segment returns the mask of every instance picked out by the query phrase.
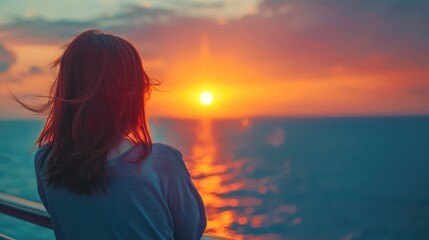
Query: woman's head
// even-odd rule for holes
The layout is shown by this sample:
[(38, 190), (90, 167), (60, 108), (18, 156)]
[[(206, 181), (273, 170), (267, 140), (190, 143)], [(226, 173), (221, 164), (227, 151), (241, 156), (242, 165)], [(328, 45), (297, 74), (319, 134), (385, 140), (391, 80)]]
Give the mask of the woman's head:
[(19, 101), (25, 107), (35, 112), (47, 111), (47, 118), (45, 126), (37, 141), (39, 147), (48, 143), (52, 143), (52, 149), (48, 161), (48, 169), (46, 176), (48, 184), (59, 185), (81, 194), (90, 194), (106, 184), (106, 157), (109, 150), (116, 146), (122, 139), (127, 138), (139, 144), (141, 148), (141, 156), (135, 161), (140, 162), (151, 152), (151, 140), (145, 112), (145, 105), (153, 85), (151, 80), (144, 71), (140, 56), (135, 48), (127, 41), (117, 36), (105, 33), (98, 30), (88, 30), (75, 37), (70, 43), (66, 45), (62, 54), (58, 59), (54, 61), (53, 66), (58, 68), (58, 74), (52, 87), (48, 103), (39, 109), (29, 107)]
[[(140, 132), (145, 122), (145, 104), (151, 88), (151, 81), (144, 71), (140, 56), (135, 48), (127, 41), (119, 37), (96, 30), (89, 30), (78, 35), (73, 41), (66, 45), (64, 53), (52, 64), (58, 67), (58, 76), (51, 92), (52, 98), (52, 109), (49, 116), (56, 126), (68, 126), (78, 132), (87, 133), (77, 138), (71, 136), (77, 145), (87, 146), (102, 139), (118, 139), (128, 135), (133, 138), (141, 141), (148, 137), (148, 132)], [(66, 137), (59, 135), (60, 139)], [(59, 130), (58, 134), (63, 133)]]

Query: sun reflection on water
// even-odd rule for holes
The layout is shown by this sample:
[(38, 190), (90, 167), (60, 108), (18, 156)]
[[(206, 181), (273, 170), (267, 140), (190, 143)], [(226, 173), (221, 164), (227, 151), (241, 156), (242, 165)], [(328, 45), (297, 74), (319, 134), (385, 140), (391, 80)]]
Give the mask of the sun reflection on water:
[(246, 119), (235, 121), (226, 121), (222, 122), (207, 119), (198, 121), (181, 121), (170, 125), (174, 131), (165, 132), (167, 141), (181, 150), (184, 156), (185, 162), (195, 185), (204, 201), (207, 217), (207, 223), (206, 234), (217, 236), (228, 237), (234, 239), (282, 239), (281, 236), (269, 229), (283, 229), (287, 226), (295, 226), (300, 225), (303, 219), (297, 216), (297, 206), (286, 204), (279, 197), (283, 189), (275, 182), (290, 175), (292, 167), (290, 161), (282, 158), (279, 164), (272, 164), (273, 160), (267, 161), (264, 156), (260, 155), (264, 148), (272, 152), (279, 146), (284, 143), (284, 134), (283, 130), (266, 131), (265, 136), (258, 139), (245, 135), (252, 133), (253, 124), (252, 120)]
[(224, 208), (231, 205), (237, 205), (237, 203), (226, 201), (221, 196), (221, 194), (229, 191), (229, 186), (225, 186), (223, 183), (227, 167), (215, 156), (218, 156), (218, 147), (213, 138), (213, 132), (211, 120), (204, 120), (199, 122), (200, 126), (194, 143), (191, 147), (189, 166), (188, 167), (192, 176), (194, 177), (194, 183), (201, 194), (206, 208), (208, 222), (207, 226), (206, 233), (222, 236), (236, 237), (235, 231), (229, 229), (236, 217), (236, 211), (232, 210), (219, 211), (218, 208)]

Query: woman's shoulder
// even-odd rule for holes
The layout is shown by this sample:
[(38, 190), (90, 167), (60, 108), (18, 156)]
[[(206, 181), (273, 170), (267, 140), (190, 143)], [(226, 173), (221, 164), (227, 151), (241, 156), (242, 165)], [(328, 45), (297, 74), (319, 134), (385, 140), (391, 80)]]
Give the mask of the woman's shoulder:
[(165, 156), (176, 157), (182, 158), (182, 156), (181, 152), (177, 149), (167, 144), (163, 143), (153, 143), (152, 145), (152, 149), (153, 153)]
[(154, 161), (154, 165), (164, 172), (172, 172), (170, 171), (176, 172), (182, 170), (186, 170), (187, 173), (187, 171), (183, 158), (182, 153), (177, 149), (167, 144), (161, 143), (154, 143), (152, 146), (152, 158)]

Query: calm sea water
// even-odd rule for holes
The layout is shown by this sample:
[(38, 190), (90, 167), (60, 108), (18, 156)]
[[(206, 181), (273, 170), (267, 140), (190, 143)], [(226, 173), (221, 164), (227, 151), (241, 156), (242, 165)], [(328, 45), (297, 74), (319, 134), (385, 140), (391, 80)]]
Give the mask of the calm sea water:
[[(360, 239), (429, 239), (429, 117), (370, 117), (372, 118), (252, 119), (204, 121), (161, 119), (153, 121), (152, 128), (155, 141), (171, 144), (182, 152), (195, 184), (203, 197), (208, 217), (207, 233), (242, 239), (337, 239), (341, 240)], [(41, 121), (10, 121), (2, 120), (0, 124), (0, 191), (39, 202), (34, 178), (31, 146), (42, 126)], [(54, 235), (50, 231), (0, 214), (0, 232), (18, 239), (52, 239)]]

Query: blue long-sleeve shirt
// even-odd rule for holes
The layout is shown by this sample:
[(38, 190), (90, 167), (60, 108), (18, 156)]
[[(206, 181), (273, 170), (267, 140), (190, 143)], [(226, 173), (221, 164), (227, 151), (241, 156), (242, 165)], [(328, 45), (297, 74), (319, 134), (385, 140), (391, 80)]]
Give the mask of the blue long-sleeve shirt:
[[(206, 218), (203, 202), (192, 181), (179, 151), (167, 145), (157, 143), (153, 145), (152, 153), (143, 161), (140, 167), (134, 163), (129, 163), (124, 160), (124, 154), (107, 161), (109, 169), (109, 184), (107, 188), (107, 193), (99, 193), (88, 195), (79, 195), (62, 188), (46, 185), (42, 177), (48, 161), (41, 161), (44, 151), (49, 150), (48, 144), (43, 146), (35, 154), (35, 166), (39, 195), (52, 220), (52, 225), (56, 239), (190, 239), (200, 239), (206, 227)], [(127, 151), (135, 151), (135, 146)]]

